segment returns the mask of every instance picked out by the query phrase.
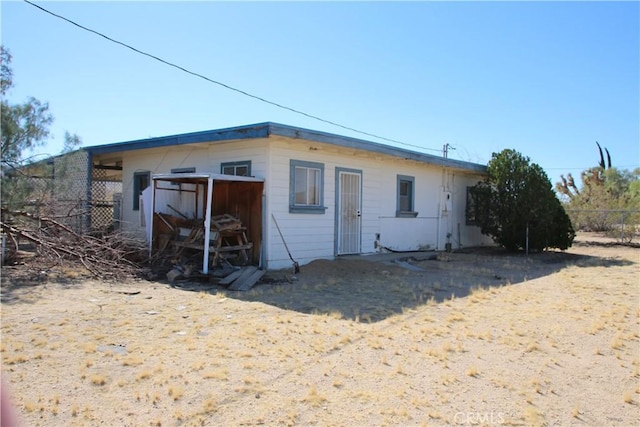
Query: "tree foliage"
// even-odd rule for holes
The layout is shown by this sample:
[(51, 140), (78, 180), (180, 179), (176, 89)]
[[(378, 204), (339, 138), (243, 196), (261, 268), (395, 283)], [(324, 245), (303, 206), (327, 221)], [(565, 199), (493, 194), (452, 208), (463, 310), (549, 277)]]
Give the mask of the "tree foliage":
[(8, 162), (19, 162), (22, 158), (24, 152), (38, 146), (43, 144), (49, 135), (49, 125), (52, 123), (53, 119), (49, 111), (48, 103), (43, 103), (35, 98), (30, 97), (27, 101), (21, 104), (10, 105), (4, 101), (2, 102), (1, 113), (2, 132), (1, 151), (3, 161)]
[(10, 65), (12, 58), (10, 52), (2, 46), (0, 46), (0, 94), (4, 97), (7, 92), (13, 85), (13, 73)]
[(1, 80), (2, 99), (1, 104), (1, 152), (2, 160), (5, 165), (17, 163), (21, 161), (24, 152), (43, 144), (49, 135), (49, 127), (53, 121), (53, 117), (50, 113), (48, 103), (40, 101), (32, 96), (23, 103), (11, 104), (5, 98), (8, 91), (13, 85), (13, 74), (10, 66), (12, 57), (9, 51), (0, 46), (0, 55), (2, 62), (0, 69), (2, 73)]
[(618, 236), (616, 227), (621, 226), (623, 222), (628, 226), (640, 223), (640, 215), (635, 211), (640, 210), (640, 168), (630, 171), (616, 168), (612, 166), (609, 151), (605, 148), (607, 163), (600, 145), (597, 141), (599, 155), (598, 165), (584, 170), (581, 174), (582, 185), (579, 189), (569, 173), (566, 180), (561, 174), (561, 181), (556, 184), (556, 191), (566, 198), (565, 208), (570, 212), (574, 225), (578, 229), (603, 232), (615, 231)]
[(572, 244), (575, 234), (568, 216), (552, 189), (551, 183), (546, 174), (539, 165), (530, 163), (530, 159), (510, 148), (498, 153), (493, 153), (492, 158), (488, 165), (488, 176), (470, 190), (478, 213), (477, 217), (482, 233), (491, 236), (495, 242), (509, 250), (513, 251), (525, 249), (528, 241), (528, 249), (537, 251), (549, 248), (567, 249)]
[[(26, 206), (41, 206), (48, 203), (53, 205), (51, 198), (53, 166), (54, 158), (49, 161), (34, 163), (24, 156), (28, 151), (45, 143), (50, 135), (49, 128), (53, 121), (53, 117), (49, 110), (48, 103), (42, 102), (32, 96), (22, 103), (12, 104), (6, 98), (7, 93), (13, 86), (13, 72), (11, 66), (12, 55), (4, 46), (0, 46), (1, 71), (0, 88), (2, 96), (1, 105), (1, 162), (2, 166), (1, 175), (1, 198), (3, 206), (12, 209), (22, 209)], [(65, 132), (63, 154), (79, 148), (81, 141), (77, 135)], [(65, 173), (64, 162), (59, 162), (62, 166), (57, 167), (55, 173), (58, 178)]]
[(53, 119), (48, 110), (48, 105), (30, 97), (26, 102), (18, 104), (11, 104), (6, 100), (6, 95), (13, 85), (13, 73), (11, 67), (12, 56), (4, 46), (0, 46), (1, 73), (0, 88), (2, 97), (0, 114), (1, 132), (0, 139), (2, 168), (1, 173), (2, 182), (1, 193), (3, 206), (20, 208), (30, 203), (33, 199), (43, 199), (47, 193), (48, 184), (46, 180), (32, 178), (33, 171), (29, 172), (22, 169), (24, 151), (43, 143), (49, 134), (49, 126)]
[[(587, 169), (581, 173), (581, 179), (584, 186), (588, 189), (593, 186), (602, 185), (605, 180), (605, 171), (612, 168), (611, 156), (607, 148), (605, 147), (607, 161), (605, 164), (605, 159), (602, 148), (597, 140), (596, 143), (599, 153), (600, 158), (598, 166)], [(581, 192), (576, 185), (573, 177), (571, 173), (569, 173), (566, 178), (562, 175), (560, 175), (561, 181), (555, 184), (555, 188), (558, 193), (566, 197), (570, 200), (580, 196)]]

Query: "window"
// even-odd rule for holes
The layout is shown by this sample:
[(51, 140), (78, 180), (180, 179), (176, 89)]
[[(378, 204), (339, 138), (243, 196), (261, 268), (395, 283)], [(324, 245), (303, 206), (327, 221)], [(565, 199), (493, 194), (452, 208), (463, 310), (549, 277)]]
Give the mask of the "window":
[(291, 160), (290, 165), (290, 212), (295, 213), (312, 213), (321, 214), (325, 212), (323, 197), (324, 165), (320, 163), (307, 162), (295, 160)]
[(401, 175), (397, 175), (397, 204), (396, 217), (403, 217), (412, 218), (417, 216), (418, 212), (414, 211), (415, 208), (414, 203), (415, 182), (414, 177)]
[(241, 161), (237, 162), (227, 162), (221, 164), (221, 174), (240, 176), (251, 176), (251, 161)]
[(479, 225), (479, 210), (478, 205), (474, 196), (474, 187), (467, 187), (466, 200), (466, 212), (465, 210), (466, 218), (466, 225)]
[[(171, 169), (171, 173), (175, 173), (179, 174), (184, 173), (195, 173), (197, 168), (193, 167), (187, 167), (185, 168), (173, 168)], [(178, 186), (181, 184), (178, 182), (172, 182), (171, 185)]]
[(133, 210), (138, 211), (140, 207), (139, 204), (139, 199), (141, 195), (143, 190), (147, 188), (150, 184), (150, 171), (144, 171), (142, 172), (135, 172), (133, 178)]
[(171, 173), (194, 173), (196, 172), (196, 168), (194, 167), (188, 167), (184, 168), (173, 168), (171, 169)]

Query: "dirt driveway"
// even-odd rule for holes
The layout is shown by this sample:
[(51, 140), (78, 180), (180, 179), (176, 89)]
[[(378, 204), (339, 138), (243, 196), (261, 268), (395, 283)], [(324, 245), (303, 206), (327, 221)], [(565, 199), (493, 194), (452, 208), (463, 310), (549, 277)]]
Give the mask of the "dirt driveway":
[(16, 411), (25, 425), (561, 425), (639, 425), (640, 377), (640, 249), (591, 242), (590, 236), (583, 236), (568, 253), (550, 252), (530, 256), (506, 254), (488, 249), (449, 254), (405, 254), (398, 256), (350, 258), (310, 263), (294, 278), (291, 271), (269, 272), (266, 282), (243, 294), (198, 284), (135, 281), (115, 285), (76, 279), (60, 283), (7, 280), (6, 269), (2, 285), (2, 378), (8, 385)]

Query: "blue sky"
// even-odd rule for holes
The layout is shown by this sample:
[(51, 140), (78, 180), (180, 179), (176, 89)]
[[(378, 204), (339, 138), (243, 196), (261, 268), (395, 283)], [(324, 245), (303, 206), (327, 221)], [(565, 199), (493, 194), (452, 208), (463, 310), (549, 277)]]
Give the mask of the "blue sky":
[[(343, 125), (424, 148), (427, 153), (438, 154), (446, 142), (454, 147), (449, 157), (486, 164), (492, 154), (506, 148), (516, 149), (544, 168), (554, 183), (562, 172), (578, 172), (599, 162), (596, 140), (610, 151), (614, 166), (630, 169), (640, 166), (640, 11), (638, 2), (109, 2), (37, 2), (43, 7), (111, 37), (220, 82), (267, 99)], [(416, 149), (365, 136), (271, 106), (166, 66), (53, 17), (21, 1), (1, 1), (2, 44), (13, 53), (14, 84), (8, 99), (18, 103), (30, 95), (49, 103), (55, 118), (52, 140), (37, 152), (55, 154), (61, 150), (65, 130), (80, 135), (84, 146), (271, 121)]]

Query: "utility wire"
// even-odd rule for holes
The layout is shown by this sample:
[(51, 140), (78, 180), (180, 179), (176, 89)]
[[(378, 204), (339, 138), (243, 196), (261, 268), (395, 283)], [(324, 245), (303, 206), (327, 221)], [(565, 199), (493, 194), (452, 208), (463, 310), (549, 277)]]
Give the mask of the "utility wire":
[[(586, 170), (592, 168), (597, 167), (597, 165), (590, 165), (592, 166), (584, 167), (563, 167), (543, 168), (546, 170)], [(613, 166), (618, 169), (625, 168), (637, 168), (638, 166), (637, 164), (633, 165), (633, 164), (629, 165), (619, 165)]]
[(223, 87), (227, 89), (282, 109), (290, 111), (294, 113), (354, 132), (364, 135), (399, 144), (425, 150), (440, 152), (441, 150), (427, 148), (417, 145), (412, 144), (366, 132), (331, 121), (266, 99), (261, 97), (212, 79), (196, 72), (191, 71), (183, 67), (138, 49), (130, 45), (112, 38), (102, 33), (84, 26), (72, 20), (48, 10), (28, 0), (22, 0), (26, 3), (44, 12), (67, 22), (79, 28), (99, 36), (111, 42), (115, 43), (131, 50), (139, 54), (146, 56), (162, 63), (209, 82)]

